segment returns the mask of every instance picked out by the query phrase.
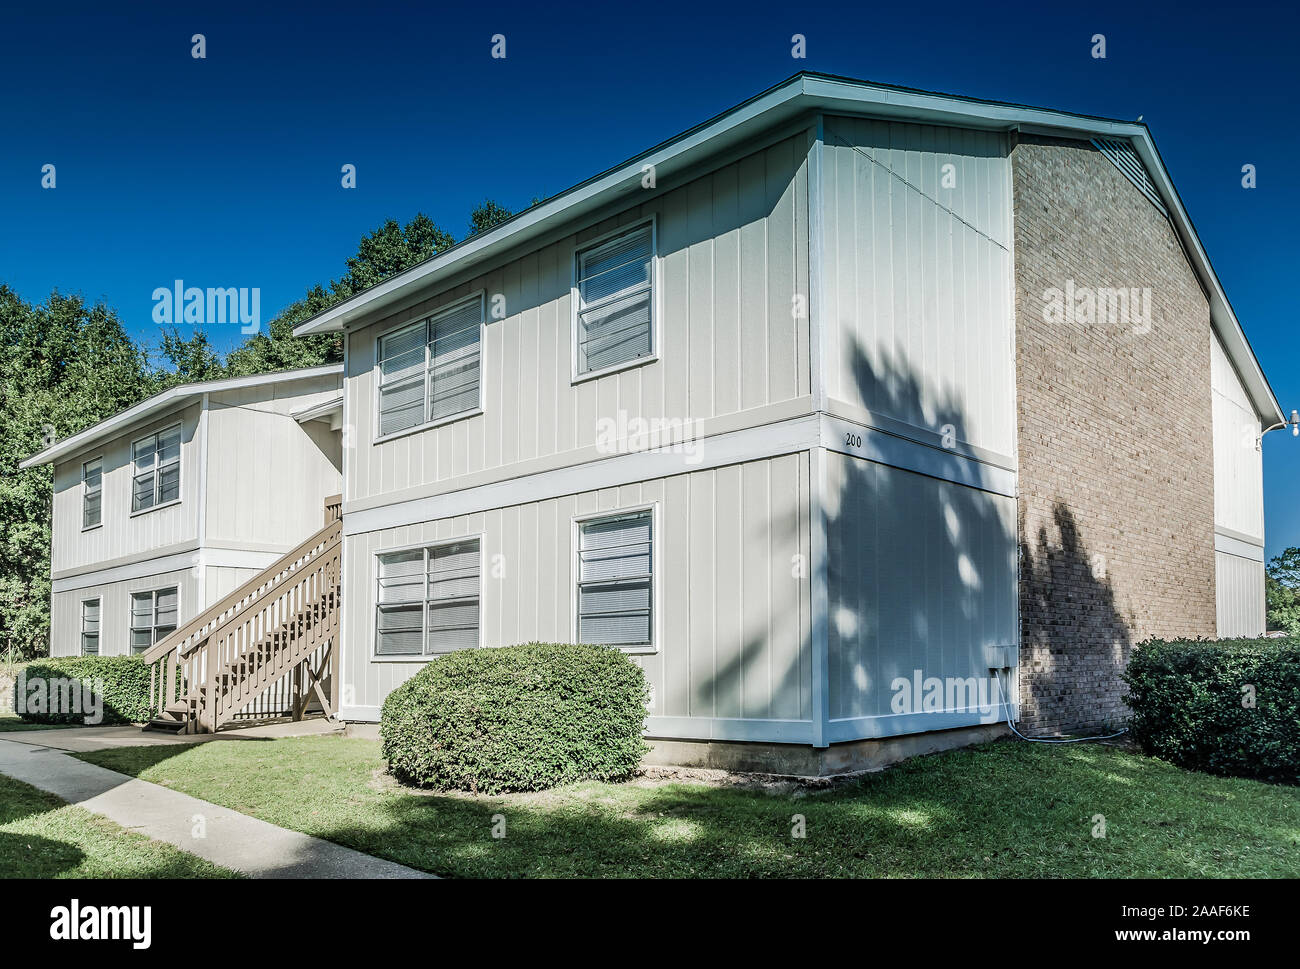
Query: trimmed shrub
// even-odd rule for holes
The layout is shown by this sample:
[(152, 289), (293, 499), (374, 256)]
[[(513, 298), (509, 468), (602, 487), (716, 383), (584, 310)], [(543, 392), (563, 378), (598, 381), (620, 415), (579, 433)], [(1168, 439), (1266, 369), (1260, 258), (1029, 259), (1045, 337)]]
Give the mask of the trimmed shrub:
[(426, 787), (492, 793), (536, 790), (585, 779), (612, 780), (631, 775), (648, 747), (641, 738), (649, 692), (642, 670), (618, 649), (592, 645), (530, 643), (505, 647), (461, 650), (437, 658), (386, 697), (381, 716), (382, 750), (392, 773), (402, 781)]
[(1263, 639), (1147, 641), (1134, 648), (1124, 678), (1131, 692), (1125, 701), (1133, 711), (1131, 730), (1145, 752), (1190, 769), (1288, 784), (1300, 784), (1300, 640)]
[[(150, 719), (150, 669), (138, 655), (121, 656), (88, 656), (41, 659), (28, 663), (24, 669), (25, 677), (14, 684), (14, 708), (24, 720), (36, 723), (84, 724), (86, 720), (85, 697), (90, 696), (91, 705), (102, 704), (102, 723), (137, 723)], [(94, 690), (97, 681), (102, 681), (102, 687), (91, 694), (83, 693), (82, 712), (75, 712), (65, 709), (51, 710), (48, 702), (38, 711), (27, 710), (33, 682), (38, 679), (45, 683), (71, 680), (82, 681), (85, 690)], [(20, 697), (19, 692), (25, 685), (27, 693)]]

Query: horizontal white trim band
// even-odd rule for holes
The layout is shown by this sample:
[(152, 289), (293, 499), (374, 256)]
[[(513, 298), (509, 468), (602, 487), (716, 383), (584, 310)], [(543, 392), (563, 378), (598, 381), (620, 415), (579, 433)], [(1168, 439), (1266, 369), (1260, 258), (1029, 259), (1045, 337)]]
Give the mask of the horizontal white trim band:
[(544, 472), (475, 488), (358, 511), (344, 510), (344, 534), (353, 535), (473, 513), (702, 470), (808, 450), (818, 443), (816, 416), (810, 416), (719, 435), (692, 442), (687, 446), (617, 455), (580, 465)]
[(1237, 538), (1216, 532), (1215, 537), (1215, 551), (1263, 563), (1265, 559), (1264, 547), (1243, 541)]
[(168, 555), (115, 567), (88, 572), (56, 579), (52, 583), (52, 593), (59, 593), (203, 567), (216, 567), (264, 569), (281, 556), (284, 552), (260, 552), (226, 549), (207, 549)]
[[(752, 461), (823, 447), (905, 470), (1011, 497), (1016, 493), (1016, 473), (953, 452), (949, 452), (825, 414), (817, 414), (712, 436), (680, 446), (618, 455), (579, 465), (543, 472), (458, 491), (354, 511), (344, 510), (344, 534), (354, 535), (405, 526), (676, 475)], [(844, 444), (848, 427), (863, 438), (863, 447), (850, 451)]]
[[(832, 451), (1012, 498), (1016, 498), (1016, 473), (956, 452), (942, 449), (872, 428), (857, 422), (822, 414), (822, 446)], [(862, 443), (846, 443), (849, 434), (857, 434)]]
[[(827, 724), (826, 737), (828, 743), (833, 743), (916, 734), (972, 726), (1006, 724), (1008, 703), (993, 704), (992, 712), (986, 715), (978, 711), (894, 714), (832, 720)], [(1013, 705), (1011, 711), (1014, 721), (1015, 713)]]

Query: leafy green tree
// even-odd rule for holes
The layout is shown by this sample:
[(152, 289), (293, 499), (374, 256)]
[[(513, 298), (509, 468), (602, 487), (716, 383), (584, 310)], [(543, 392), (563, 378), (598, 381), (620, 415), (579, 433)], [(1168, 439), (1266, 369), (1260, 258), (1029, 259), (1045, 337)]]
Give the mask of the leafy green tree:
[(52, 471), (48, 466), (19, 471), (18, 462), (58, 439), (68, 437), (139, 401), (157, 389), (145, 355), (131, 340), (116, 314), (102, 304), (88, 305), (79, 297), (52, 293), (44, 304), (32, 307), (9, 288), (0, 285), (0, 451), (0, 651), (24, 657), (40, 655), (48, 649), (49, 626)]
[(469, 224), (469, 234), (473, 235), (483, 232), (512, 217), (514, 213), (503, 205), (491, 199), (486, 199), (472, 211)]
[(1300, 637), (1300, 547), (1289, 547), (1279, 556), (1272, 559), (1266, 568), (1266, 615), (1268, 628), (1286, 631), (1288, 635)]
[(161, 349), (162, 356), (169, 366), (156, 372), (159, 389), (182, 384), (218, 379), (226, 375), (226, 371), (217, 352), (213, 349), (206, 333), (198, 329), (188, 340), (183, 338), (175, 326), (163, 330)]
[(292, 331), (295, 326), (354, 294), (422, 261), (454, 244), (454, 238), (440, 228), (426, 215), (420, 213), (404, 226), (391, 219), (361, 239), (356, 255), (347, 260), (347, 273), (327, 287), (316, 285), (304, 297), (290, 305), (270, 322), (267, 333), (257, 333), (226, 357), (226, 368), (231, 377), (317, 366), (342, 360), (342, 340), (336, 333), (294, 337)]

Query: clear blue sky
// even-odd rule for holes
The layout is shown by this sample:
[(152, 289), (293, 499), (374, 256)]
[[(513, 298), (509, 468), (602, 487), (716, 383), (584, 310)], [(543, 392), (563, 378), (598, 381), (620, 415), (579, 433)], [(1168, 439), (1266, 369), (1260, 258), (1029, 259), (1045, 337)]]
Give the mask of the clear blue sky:
[[(260, 287), (264, 320), (319, 281), (338, 276), (361, 235), (389, 216), (405, 221), (421, 209), (460, 238), (473, 205), (489, 195), (516, 209), (583, 179), (805, 68), (921, 88), (1131, 119), (1143, 114), (1284, 409), (1300, 406), (1295, 300), (1300, 138), (1296, 129), (1298, 13), (1284, 6), (1100, 3), (1006, 7), (994, 3), (636, 4), (317, 4), (294, 15), (267, 2), (131, 5), (121, 15), (73, 4), (0, 13), (0, 278), (35, 302), (56, 288), (114, 305), (139, 339), (157, 345), (150, 294), (178, 277), (198, 286)], [(1269, 555), (1300, 542), (1300, 441), (1276, 431), (1265, 440)], [(221, 350), (241, 340), (234, 326), (209, 332)], [(1258, 188), (1243, 190), (1240, 172), (1246, 162), (1258, 166)], [(358, 189), (340, 188), (342, 164), (357, 165)], [(57, 165), (57, 189), (40, 189), (41, 165)], [(790, 58), (790, 37), (807, 36), (807, 60)], [(1107, 59), (1089, 56), (1093, 33), (1107, 36)], [(207, 59), (190, 57), (192, 34), (206, 34)], [(490, 59), (490, 37), (506, 36), (507, 58)]]

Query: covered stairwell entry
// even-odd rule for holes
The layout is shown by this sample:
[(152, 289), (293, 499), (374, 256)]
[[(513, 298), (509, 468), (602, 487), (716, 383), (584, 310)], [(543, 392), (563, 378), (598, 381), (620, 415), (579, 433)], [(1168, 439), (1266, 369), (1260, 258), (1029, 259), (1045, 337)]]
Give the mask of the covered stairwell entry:
[(327, 715), (336, 712), (337, 648), (341, 602), (341, 495), (326, 500), (324, 526), (306, 541), (143, 654), (150, 667), (153, 717), (145, 729), (192, 733), (212, 733), (246, 714), (273, 692), (288, 695), (290, 715), (298, 721), (315, 701)]

